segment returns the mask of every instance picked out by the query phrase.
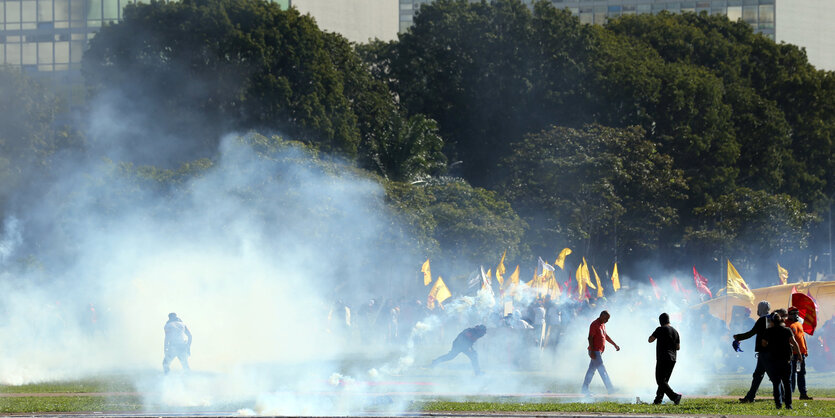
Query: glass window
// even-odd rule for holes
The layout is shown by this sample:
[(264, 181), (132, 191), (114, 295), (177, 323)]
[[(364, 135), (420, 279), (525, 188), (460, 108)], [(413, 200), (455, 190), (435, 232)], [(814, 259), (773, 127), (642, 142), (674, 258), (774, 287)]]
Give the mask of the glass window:
[(21, 65), (21, 44), (14, 43), (16, 44), (6, 44), (6, 63), (12, 65)]
[[(63, 22), (69, 20), (69, 0), (54, 0), (54, 20), (57, 22)], [(61, 27), (67, 27), (65, 24)], [(57, 23), (55, 27), (58, 27)]]
[(409, 11), (413, 10), (413, 5), (410, 3), (401, 3), (400, 6), (400, 10), (404, 10)]
[(775, 14), (773, 5), (759, 5), (759, 28), (764, 29), (769, 29), (774, 28), (774, 14)]
[(22, 22), (37, 22), (37, 4), (35, 0), (26, 0), (21, 3), (22, 18)]
[(602, 25), (605, 24), (607, 19), (606, 14), (607, 9), (606, 6), (596, 6), (594, 9), (594, 24)]
[(637, 13), (642, 14), (647, 13), (651, 13), (653, 7), (649, 4), (640, 4), (638, 5), (637, 6)]
[(53, 6), (52, 8), (53, 0), (39, 0), (37, 4), (38, 4), (38, 22), (49, 22), (53, 21)]
[(70, 63), (80, 63), (84, 47), (84, 41), (72, 41), (70, 44)]
[(709, 8), (710, 6), (710, 2), (708, 1), (700, 1), (696, 2), (696, 7), (699, 8)]
[(581, 24), (582, 23), (589, 24), (593, 24), (593, 13), (589, 12), (585, 13), (583, 12), (582, 8), (581, 8), (579, 16)]
[(70, 13), (70, 20), (76, 21), (80, 21), (84, 19), (83, 6), (83, 0), (70, 0), (70, 5), (69, 9)]
[(712, 7), (710, 13), (713, 15), (726, 15), (727, 13), (727, 9), (724, 7)]
[(5, 65), (5, 45), (1, 43), (0, 44), (0, 65)]
[(88, 0), (88, 4), (87, 19), (90, 20), (98, 20), (102, 19), (102, 0)]
[(607, 10), (609, 14), (610, 13), (618, 13), (622, 11), (622, 6), (618, 5), (610, 5)]
[(16, 23), (20, 22), (20, 1), (6, 1), (6, 23)]
[(678, 3), (668, 3), (666, 8), (664, 9), (674, 13), (678, 13), (680, 10), (680, 4)]
[(758, 12), (758, 6), (743, 6), (742, 11), (742, 18), (746, 23), (753, 24), (757, 23), (758, 17), (757, 18)]
[(38, 46), (38, 64), (53, 64), (53, 42), (41, 42), (37, 44)]
[(35, 65), (37, 62), (37, 43), (22, 43), (22, 65)]
[(569, 10), (573, 16), (577, 16), (579, 13), (579, 8), (577, 7), (568, 7)]
[(2, 7), (5, 5), (0, 5), (0, 30), (4, 29), (3, 28), (3, 26), (2, 22), (5, 22), (5, 7)]
[(56, 42), (54, 45), (54, 57), (55, 63), (69, 63), (69, 42)]
[(727, 15), (729, 19), (733, 22), (737, 21), (737, 20), (741, 19), (742, 15), (742, 7), (740, 6), (728, 6), (727, 11)]
[(119, 0), (104, 0), (103, 5), (103, 18), (106, 20), (119, 20)]

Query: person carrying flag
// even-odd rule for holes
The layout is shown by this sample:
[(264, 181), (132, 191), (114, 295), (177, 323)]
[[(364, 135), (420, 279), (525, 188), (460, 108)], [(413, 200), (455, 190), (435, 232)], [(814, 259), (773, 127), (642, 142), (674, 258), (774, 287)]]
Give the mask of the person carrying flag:
[(793, 347), (793, 352), (791, 362), (791, 374), (790, 379), (791, 393), (793, 393), (796, 385), (800, 393), (799, 400), (813, 400), (807, 395), (806, 381), (805, 377), (806, 373), (806, 359), (808, 353), (805, 335), (799, 315), (799, 309), (793, 306), (788, 309), (788, 318), (786, 324), (793, 333), (798, 346), (797, 348)]

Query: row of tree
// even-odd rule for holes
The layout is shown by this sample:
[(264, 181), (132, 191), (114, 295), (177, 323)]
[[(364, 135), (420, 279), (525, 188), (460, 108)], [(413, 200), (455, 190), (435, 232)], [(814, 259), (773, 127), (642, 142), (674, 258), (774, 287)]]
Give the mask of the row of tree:
[[(568, 245), (592, 262), (619, 261), (626, 271), (650, 259), (667, 266), (705, 265), (730, 256), (743, 270), (759, 264), (772, 270), (775, 260), (804, 275), (822, 269), (809, 261), (825, 254), (827, 215), (835, 193), (835, 74), (815, 69), (796, 46), (777, 43), (754, 33), (747, 24), (704, 14), (622, 16), (603, 26), (584, 25), (568, 12), (542, 0), (530, 8), (518, 0), (481, 1), (438, 0), (419, 9), (412, 28), (394, 41), (352, 45), (339, 35), (321, 31), (311, 17), (264, 0), (187, 0), (128, 5), (122, 22), (101, 28), (84, 57), (83, 72), (92, 98), (110, 94), (122, 114), (143, 112), (173, 139), (194, 143), (164, 162), (182, 164), (214, 155), (221, 136), (231, 130), (276, 133), (349, 160), (378, 178), (385, 187), (388, 207), (402, 218), (422, 255), (442, 254), (452, 266), (494, 259), (507, 249), (509, 258), (529, 263)], [(36, 126), (16, 125), (26, 133), (1, 132), (3, 138), (28, 135), (37, 144), (46, 125), (57, 135), (72, 138), (34, 104)], [(12, 150), (5, 139), (3, 156), (28, 151)], [(13, 178), (2, 161), (6, 183)]]

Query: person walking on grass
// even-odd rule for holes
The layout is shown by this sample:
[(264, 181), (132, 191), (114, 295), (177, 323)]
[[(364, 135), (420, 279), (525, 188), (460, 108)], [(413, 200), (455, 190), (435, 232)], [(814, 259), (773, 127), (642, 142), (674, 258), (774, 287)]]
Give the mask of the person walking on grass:
[(755, 397), (766, 371), (766, 366), (768, 363), (768, 352), (762, 347), (761, 343), (763, 340), (763, 334), (770, 324), (768, 317), (770, 310), (770, 304), (766, 301), (758, 302), (757, 313), (759, 317), (749, 332), (733, 335), (734, 341), (743, 341), (756, 335), (755, 344), (755, 353), (757, 360), (750, 389), (744, 397), (738, 400), (742, 403), (750, 403), (754, 402)]
[(807, 346), (804, 332), (799, 314), (799, 309), (793, 306), (788, 309), (788, 317), (786, 323), (793, 333), (798, 346), (798, 350), (793, 352), (791, 363), (791, 376), (790, 378), (791, 392), (794, 393), (796, 384), (800, 393), (799, 400), (812, 400), (813, 398), (808, 396), (805, 377), (806, 373), (806, 364), (805, 360), (808, 354)]
[(785, 324), (783, 315), (788, 315), (784, 308), (772, 313), (771, 319), (772, 325), (763, 334), (762, 345), (768, 352), (767, 374), (773, 385), (773, 396), (776, 408), (781, 409), (783, 403), (786, 409), (792, 409), (792, 400), (790, 386), (790, 367), (793, 350), (798, 350), (798, 345), (791, 330)]
[(615, 389), (612, 384), (603, 362), (602, 355), (607, 341), (615, 347), (618, 352), (620, 348), (610, 337), (606, 332), (605, 325), (610, 320), (610, 314), (604, 310), (597, 319), (592, 322), (589, 328), (588, 341), (588, 350), (590, 361), (582, 386), (581, 391), (585, 396), (590, 396), (589, 385), (596, 370), (600, 375), (609, 394), (615, 393)]
[(190, 348), (192, 340), (192, 335), (187, 327), (177, 315), (176, 313), (171, 313), (167, 316), (169, 318), (164, 327), (165, 336), (164, 345), (164, 351), (163, 370), (166, 375), (170, 370), (170, 365), (174, 358), (178, 358), (183, 369), (189, 372), (188, 358), (190, 354)]
[(648, 339), (649, 343), (656, 342), (656, 361), (655, 377), (658, 387), (653, 404), (657, 405), (662, 403), (663, 396), (665, 395), (677, 405), (681, 402), (682, 395), (673, 391), (669, 384), (669, 380), (676, 363), (677, 357), (677, 351), (680, 350), (680, 336), (676, 329), (670, 325), (670, 319), (668, 313), (662, 313), (659, 317), (660, 326), (658, 326)]

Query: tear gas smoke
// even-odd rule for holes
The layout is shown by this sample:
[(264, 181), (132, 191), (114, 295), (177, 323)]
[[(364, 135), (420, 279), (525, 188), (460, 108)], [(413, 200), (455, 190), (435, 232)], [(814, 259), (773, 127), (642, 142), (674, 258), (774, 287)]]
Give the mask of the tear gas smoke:
[[(604, 305), (582, 310), (578, 316), (569, 304), (558, 305), (563, 319), (544, 349), (539, 348), (540, 328), (518, 329), (503, 317), (503, 307), (488, 290), (447, 300), (443, 308), (428, 312), (413, 303), (398, 306), (357, 304), (379, 296), (398, 297), (399, 286), (415, 277), (421, 256), (386, 207), (380, 183), (355, 173), (347, 164), (320, 161), (303, 149), (285, 144), (266, 152), (261, 137), (229, 135), (222, 142), (215, 163), (167, 189), (133, 174), (124, 167), (94, 158), (70, 165), (53, 185), (30, 196), (27, 210), (5, 219), (0, 246), (0, 260), (6, 268), (0, 283), (0, 384), (16, 384), (110, 374), (130, 375), (149, 407), (211, 407), (241, 403), (240, 414), (324, 415), (360, 413), (369, 407), (392, 412), (407, 410), (416, 384), (422, 393), (454, 398), (487, 393), (521, 393), (578, 390), (588, 364), (587, 329)], [(712, 358), (730, 342), (728, 332), (709, 327), (680, 301), (654, 302), (652, 290), (634, 285), (605, 302), (612, 316), (607, 329), (622, 351), (605, 350), (606, 365), (615, 385), (628, 398), (654, 394), (654, 346), (645, 341), (657, 325), (658, 313), (669, 312), (682, 337), (682, 350), (670, 385), (679, 392), (711, 391)], [(92, 155), (126, 156), (125, 140), (153, 134), (104, 110), (112, 98), (108, 97), (92, 111)], [(190, 375), (175, 368), (166, 378), (159, 372), (163, 353), (163, 323), (169, 312), (177, 312), (194, 335)], [(489, 332), (475, 344), (487, 376), (471, 379), (468, 360), (459, 358), (430, 370), (422, 368), (447, 350), (461, 329), (485, 323)], [(513, 297), (517, 320), (534, 298), (521, 291)], [(38, 262), (12, 269), (11, 261), (31, 256)], [(158, 137), (154, 139), (159, 154), (171, 152)], [(753, 359), (741, 364), (751, 369)], [(395, 384), (411, 382), (400, 390)], [(598, 379), (591, 387), (600, 391)], [(425, 294), (405, 296), (423, 299)]]

